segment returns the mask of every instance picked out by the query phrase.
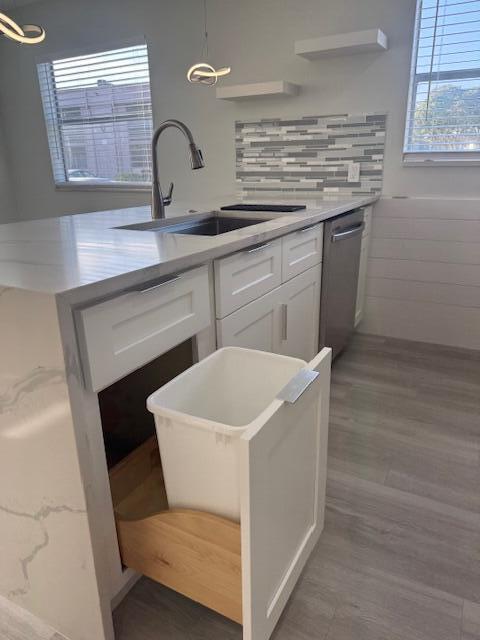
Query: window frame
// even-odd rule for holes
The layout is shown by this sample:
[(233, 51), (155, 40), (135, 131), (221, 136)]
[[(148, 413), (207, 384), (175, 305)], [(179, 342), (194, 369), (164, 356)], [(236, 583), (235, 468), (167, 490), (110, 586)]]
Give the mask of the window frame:
[[(150, 93), (152, 97), (152, 77), (150, 65), (150, 49), (144, 35), (120, 40), (106, 41), (101, 44), (88, 47), (65, 49), (53, 51), (46, 49), (34, 58), (37, 69), (40, 65), (63, 59), (104, 53), (112, 50), (138, 46), (146, 46), (148, 60)], [(52, 159), (49, 166), (55, 191), (108, 192), (151, 192), (151, 182), (108, 182), (104, 183), (67, 181), (58, 183), (55, 178)], [(43, 100), (41, 96), (40, 74), (36, 73), (37, 78), (40, 101), (47, 140), (47, 146), (51, 157), (51, 150), (48, 132), (48, 125), (44, 110)], [(152, 129), (155, 130), (155, 115), (153, 101), (151, 98)]]
[[(480, 151), (437, 151), (431, 150), (423, 152), (414, 152), (406, 150), (414, 119), (410, 116), (418, 84), (429, 80), (431, 74), (427, 73), (417, 74), (417, 68), (422, 6), (422, 0), (416, 0), (416, 9), (411, 59), (408, 96), (405, 117), (405, 124), (402, 154), (403, 165), (407, 167), (450, 166), (471, 166), (480, 165)], [(444, 75), (453, 77), (465, 75), (468, 71), (462, 70), (456, 71), (444, 71), (436, 74), (440, 76)]]

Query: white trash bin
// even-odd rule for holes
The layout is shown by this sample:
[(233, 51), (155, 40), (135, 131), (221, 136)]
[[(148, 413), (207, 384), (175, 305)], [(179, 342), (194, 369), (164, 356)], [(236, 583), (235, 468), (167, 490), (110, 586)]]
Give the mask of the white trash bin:
[(148, 409), (154, 414), (167, 495), (170, 508), (187, 508), (201, 510), (239, 521), (240, 507), (236, 453), (236, 443), (245, 430), (255, 423), (261, 425), (268, 416), (268, 407), (283, 388), (307, 363), (302, 360), (270, 353), (234, 347), (227, 347), (219, 350), (184, 372), (152, 394), (147, 401)]

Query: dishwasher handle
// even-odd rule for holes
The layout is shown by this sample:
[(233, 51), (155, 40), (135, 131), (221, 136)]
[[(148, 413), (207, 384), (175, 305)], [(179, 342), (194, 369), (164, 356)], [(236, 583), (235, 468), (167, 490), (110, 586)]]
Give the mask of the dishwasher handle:
[(364, 223), (363, 221), (359, 224), (349, 228), (344, 231), (338, 233), (334, 233), (331, 238), (332, 242), (336, 242), (350, 238), (362, 232), (364, 228)]

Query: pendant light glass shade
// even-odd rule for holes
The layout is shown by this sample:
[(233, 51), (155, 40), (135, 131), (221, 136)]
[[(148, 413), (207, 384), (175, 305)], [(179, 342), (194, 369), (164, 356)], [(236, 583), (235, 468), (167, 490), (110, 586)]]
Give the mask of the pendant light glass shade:
[(22, 26), (18, 25), (15, 21), (0, 11), (0, 33), (17, 42), (25, 44), (37, 44), (41, 42), (45, 39), (45, 30), (39, 26), (27, 24)]
[[(210, 64), (206, 62), (198, 62), (190, 67), (187, 72), (187, 78), (189, 82), (196, 84), (212, 85), (216, 84), (219, 78), (228, 75), (231, 71), (231, 67), (224, 67), (216, 69)], [(208, 58), (208, 41), (207, 18), (207, 0), (204, 0), (204, 45), (202, 55), (202, 57)]]

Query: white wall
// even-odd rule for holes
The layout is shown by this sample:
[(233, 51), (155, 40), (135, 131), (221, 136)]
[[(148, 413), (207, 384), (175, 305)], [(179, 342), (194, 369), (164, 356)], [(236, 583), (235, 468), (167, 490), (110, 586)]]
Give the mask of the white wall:
[(0, 119), (0, 223), (8, 222), (16, 218), (16, 212), (12, 186), (12, 176), (10, 171), (9, 160), (1, 118)]
[[(21, 47), (5, 41), (0, 46), (0, 87), (9, 87), (8, 92), (0, 90), (11, 157), (19, 215), (26, 218), (147, 203), (149, 194), (56, 192), (53, 186), (35, 68), (35, 55), (46, 52), (64, 54), (90, 44), (108, 45), (109, 41), (144, 34), (149, 46), (155, 122), (174, 116), (189, 123), (205, 154), (207, 169), (190, 173), (183, 144), (177, 132), (167, 132), (162, 147), (162, 182), (175, 179), (177, 197), (200, 197), (234, 190), (234, 119), (276, 116), (379, 111), (388, 113), (384, 192), (388, 196), (409, 196), (399, 217), (397, 208), (382, 203), (381, 216), (389, 216), (394, 229), (403, 228), (404, 213), (415, 219), (418, 209), (417, 198), (421, 198), (422, 215), (429, 220), (424, 240), (435, 242), (444, 224), (439, 218), (437, 200), (449, 199), (450, 220), (456, 220), (464, 198), (480, 198), (479, 167), (403, 168), (401, 157), (415, 7), (414, 0), (209, 0), (210, 60), (217, 65), (231, 65), (234, 71), (223, 83), (241, 83), (283, 78), (303, 85), (300, 96), (291, 98), (267, 98), (236, 103), (216, 101), (214, 89), (187, 84), (184, 70), (200, 57), (202, 46), (202, 4), (201, 0), (81, 0), (48, 0), (21, 8), (16, 15), (28, 22), (40, 22), (47, 28), (47, 42), (39, 47)], [(380, 287), (381, 270), (392, 267), (372, 254), (365, 330), (455, 344), (478, 344), (479, 335), (475, 330), (469, 340), (459, 339), (465, 312), (456, 297), (444, 304), (445, 330), (435, 335), (420, 329), (426, 311), (418, 299), (402, 306), (405, 296), (424, 295), (414, 282), (423, 281), (421, 260), (411, 258), (411, 248), (418, 239), (413, 230), (411, 240), (396, 245), (410, 269), (408, 278), (396, 271), (384, 278), (406, 283), (387, 292), (387, 283)], [(293, 41), (297, 39), (379, 26), (389, 35), (390, 51), (326, 59), (310, 62), (293, 55)], [(471, 251), (472, 244), (458, 245), (446, 232), (443, 251)], [(405, 310), (406, 322), (400, 325), (395, 320), (392, 298)], [(392, 230), (376, 225), (377, 240), (388, 240)], [(478, 207), (473, 203), (470, 214), (479, 222)]]
[(376, 206), (373, 224), (367, 287), (366, 310), (362, 330), (370, 333), (470, 348), (480, 349), (480, 200), (421, 199), (384, 199)]
[[(194, 174), (188, 170), (182, 141), (172, 147), (176, 132), (166, 134), (172, 144), (167, 144), (168, 165), (164, 162), (164, 182), (174, 176), (181, 196), (210, 194), (212, 190), (231, 191), (234, 185), (234, 149), (233, 124), (235, 119), (276, 115), (298, 115), (344, 112), (386, 111), (389, 115), (385, 173), (385, 192), (392, 195), (479, 196), (478, 170), (473, 168), (402, 168), (401, 152), (408, 81), (415, 0), (241, 0), (209, 0), (210, 58), (215, 65), (231, 64), (233, 71), (225, 84), (283, 78), (302, 84), (302, 95), (292, 98), (267, 98), (239, 103), (216, 101), (214, 88), (189, 85), (185, 80), (185, 69), (200, 56), (202, 45), (202, 2), (198, 0), (84, 0), (80, 3), (62, 0), (48, 0), (23, 7), (15, 13), (19, 20), (41, 22), (47, 29), (47, 42), (37, 47), (21, 47), (9, 41), (2, 41), (0, 73), (2, 100), (20, 214), (26, 218), (134, 204), (148, 201), (149, 194), (76, 193), (54, 192), (35, 67), (36, 57), (45, 53), (62, 54), (96, 44), (107, 46), (110, 41), (144, 34), (149, 45), (155, 121), (174, 116), (188, 121), (205, 152), (208, 169)], [(381, 54), (371, 53), (309, 62), (292, 54), (294, 39), (376, 26), (383, 28), (390, 38), (390, 51)]]

